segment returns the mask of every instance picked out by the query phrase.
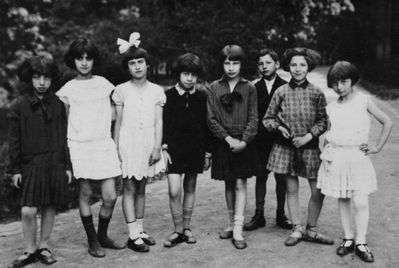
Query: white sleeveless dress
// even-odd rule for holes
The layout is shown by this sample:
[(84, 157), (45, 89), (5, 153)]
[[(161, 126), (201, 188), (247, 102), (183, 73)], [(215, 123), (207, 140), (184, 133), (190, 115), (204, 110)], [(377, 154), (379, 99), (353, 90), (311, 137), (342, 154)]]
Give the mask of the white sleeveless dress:
[(327, 112), (331, 126), (330, 130), (326, 134), (327, 145), (325, 146), (321, 155), (322, 163), (319, 170), (317, 186), (323, 194), (337, 198), (352, 198), (352, 191), (358, 191), (365, 194), (369, 194), (377, 190), (376, 174), (371, 161), (359, 148), (362, 143), (368, 143), (369, 132), (370, 128), (370, 115), (367, 110), (367, 105), (370, 97), (360, 92), (355, 92), (353, 97), (348, 103), (339, 103), (335, 101), (331, 103), (327, 106)]

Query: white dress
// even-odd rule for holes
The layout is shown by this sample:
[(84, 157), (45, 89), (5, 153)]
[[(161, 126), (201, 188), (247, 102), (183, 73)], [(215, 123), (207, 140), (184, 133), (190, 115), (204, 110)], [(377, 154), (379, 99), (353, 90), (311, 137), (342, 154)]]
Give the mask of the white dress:
[(110, 97), (114, 87), (108, 80), (100, 76), (94, 76), (90, 79), (86, 80), (78, 80), (74, 79), (66, 83), (56, 94), (63, 102), (69, 104), (68, 131), (68, 145), (70, 152), (74, 176), (80, 178), (98, 180), (109, 178), (121, 175), (121, 169), (115, 143), (111, 137), (111, 129), (112, 111)]
[(326, 135), (327, 144), (320, 156), (322, 163), (319, 170), (317, 186), (323, 194), (337, 198), (351, 198), (353, 190), (361, 192), (365, 194), (369, 194), (377, 190), (376, 174), (371, 161), (359, 148), (362, 143), (368, 143), (368, 139), (370, 126), (370, 115), (367, 110), (367, 105), (370, 97), (360, 92), (355, 92), (353, 97), (348, 103), (339, 103), (335, 101), (331, 103), (327, 106), (327, 112), (331, 124), (331, 128)]
[(119, 136), (119, 150), (122, 160), (122, 174), (124, 178), (130, 178), (134, 177), (137, 181), (144, 178), (151, 177), (165, 169), (165, 164), (163, 158), (154, 165), (149, 166), (149, 159), (155, 144), (155, 113), (157, 105), (163, 106), (166, 101), (166, 97), (163, 88), (155, 84), (148, 81), (141, 87), (137, 87), (130, 81), (117, 85), (112, 98), (116, 105), (123, 105), (122, 121)]

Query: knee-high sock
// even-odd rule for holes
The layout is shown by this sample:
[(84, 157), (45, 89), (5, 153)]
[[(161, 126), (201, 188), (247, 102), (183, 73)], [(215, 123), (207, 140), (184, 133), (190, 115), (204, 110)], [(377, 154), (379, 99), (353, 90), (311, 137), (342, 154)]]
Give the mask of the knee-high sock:
[(244, 216), (237, 216), (237, 214), (234, 218), (233, 238), (238, 240), (242, 240), (243, 239), (242, 234), (243, 224), (244, 220)]
[(93, 244), (94, 243), (99, 243), (98, 240), (97, 234), (95, 228), (94, 229), (93, 219), (92, 215), (88, 216), (81, 216), (81, 219), (86, 232), (87, 237), (89, 245)]

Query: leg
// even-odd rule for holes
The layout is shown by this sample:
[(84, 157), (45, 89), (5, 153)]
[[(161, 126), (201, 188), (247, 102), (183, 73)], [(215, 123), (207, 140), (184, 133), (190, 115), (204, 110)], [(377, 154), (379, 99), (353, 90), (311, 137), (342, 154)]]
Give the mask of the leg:
[(129, 179), (124, 177), (123, 181), (124, 185), (123, 186), (122, 207), (129, 232), (129, 238), (127, 244), (128, 247), (133, 250), (139, 252), (148, 252), (149, 248), (143, 241), (140, 237), (139, 230), (136, 218), (135, 203), (136, 188), (136, 184), (133, 178)]
[(50, 238), (51, 232), (52, 232), (55, 218), (56, 211), (54, 206), (46, 206), (41, 208), (41, 234), (40, 239), (39, 248), (37, 252), (37, 256), (40, 261), (45, 264), (48, 265), (55, 263), (57, 261), (54, 257), (49, 249), (48, 242)]
[(266, 183), (268, 175), (268, 171), (266, 169), (265, 172), (263, 172), (256, 177), (255, 190), (255, 197), (256, 207), (255, 214), (252, 218), (251, 221), (244, 225), (244, 230), (249, 231), (257, 229), (261, 227), (265, 226), (266, 222), (264, 215), (264, 210), (266, 191)]
[(195, 238), (192, 234), (190, 227), (190, 224), (194, 206), (195, 200), (195, 194), (197, 178), (197, 174), (195, 173), (193, 174), (185, 174), (183, 186), (184, 190), (183, 211), (183, 224), (185, 241), (188, 243), (196, 243), (196, 239)]
[(327, 237), (316, 231), (316, 227), (321, 210), (324, 199), (324, 195), (321, 192), (316, 186), (317, 184), (317, 180), (308, 180), (311, 192), (311, 196), (309, 200), (308, 209), (308, 217), (305, 237), (304, 238), (306, 241), (319, 243), (322, 244), (332, 245), (335, 242), (331, 238)]
[(355, 237), (356, 245), (356, 249), (355, 251), (356, 255), (360, 257), (363, 261), (368, 262), (374, 262), (374, 257), (367, 245), (366, 240), (366, 236), (368, 227), (369, 215), (369, 208), (368, 195), (353, 190), (353, 197), (352, 199), (354, 211), (354, 215), (356, 231), (356, 239)]
[(235, 192), (236, 190), (235, 212), (234, 224), (233, 233), (233, 243), (237, 249), (243, 249), (247, 247), (247, 245), (243, 237), (242, 232), (243, 227), (244, 215), (246, 204), (247, 191), (246, 186), (246, 179), (237, 179), (236, 183), (236, 187)]
[(284, 179), (284, 175), (278, 174), (274, 174), (276, 185), (275, 189), (276, 191), (277, 204), (276, 217), (276, 224), (280, 227), (284, 229), (292, 229), (292, 225), (289, 221), (285, 214), (284, 208), (285, 206), (286, 193), (287, 189), (286, 184), (286, 180)]
[(181, 201), (182, 192), (182, 188), (181, 184), (182, 182), (182, 178), (181, 174), (168, 174), (169, 199), (170, 206), (172, 217), (174, 224), (174, 231), (178, 233), (182, 233), (183, 231), (183, 209)]
[(109, 224), (112, 216), (113, 211), (117, 197), (115, 187), (115, 178), (110, 178), (101, 181), (102, 205), (100, 209), (98, 231), (98, 239), (102, 247), (106, 248), (115, 249), (122, 249), (126, 246), (122, 243), (118, 243), (113, 240), (109, 238), (107, 233)]
[(298, 194), (299, 190), (299, 184), (298, 177), (292, 176), (288, 174), (282, 174), (279, 176), (283, 176), (286, 182), (287, 190), (287, 203), (289, 212), (293, 227), (292, 233), (290, 235), (286, 240), (285, 243), (286, 246), (294, 246), (299, 243), (302, 239), (303, 235), (303, 231), (301, 225), (299, 202)]
[(156, 242), (154, 238), (148, 235), (144, 230), (143, 223), (144, 225), (144, 221), (145, 199), (145, 192), (147, 181), (147, 179), (143, 178), (143, 179), (139, 181), (135, 181), (136, 187), (135, 205), (137, 224), (138, 225), (139, 237), (148, 245), (155, 245)]
[(225, 195), (228, 213), (229, 219), (229, 224), (227, 228), (222, 232), (221, 231), (220, 238), (223, 239), (227, 239), (232, 238), (233, 232), (234, 219), (235, 209), (235, 188), (236, 182), (235, 180), (227, 181), (226, 179), (225, 184)]
[(346, 255), (349, 253), (354, 251), (354, 245), (355, 247), (354, 238), (354, 232), (352, 222), (351, 200), (348, 198), (338, 198), (338, 205), (340, 217), (341, 219), (341, 223), (344, 230), (344, 238), (340, 245), (337, 249), (336, 251), (337, 255), (342, 256)]
[(94, 257), (104, 257), (105, 253), (101, 247), (99, 243), (96, 231), (94, 227), (91, 209), (90, 206), (90, 198), (92, 194), (92, 189), (89, 180), (80, 179), (79, 205), (79, 209), (83, 225), (85, 229), (88, 241), (89, 246), (88, 253)]

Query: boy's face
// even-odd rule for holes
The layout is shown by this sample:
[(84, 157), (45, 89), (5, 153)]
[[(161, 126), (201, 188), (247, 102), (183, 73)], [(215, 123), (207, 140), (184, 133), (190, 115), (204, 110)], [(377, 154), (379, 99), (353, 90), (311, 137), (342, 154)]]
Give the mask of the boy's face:
[(79, 58), (77, 58), (75, 59), (75, 63), (76, 69), (80, 75), (85, 76), (90, 75), (92, 71), (93, 67), (94, 60), (85, 53)]
[(266, 55), (259, 57), (258, 62), (258, 69), (260, 73), (261, 73), (263, 78), (268, 80), (274, 77), (276, 73), (277, 70), (280, 66), (279, 62), (274, 60), (268, 53), (267, 55)]
[(186, 71), (184, 71), (180, 73), (180, 75), (179, 84), (186, 90), (191, 90), (194, 86), (196, 83), (198, 79), (198, 75), (194, 73)]
[(32, 76), (32, 84), (36, 94), (38, 95), (42, 95), (46, 93), (49, 89), (51, 85), (51, 78), (42, 74), (37, 74), (37, 73)]
[(230, 79), (233, 79), (239, 76), (240, 75), (241, 67), (241, 61), (237, 60), (232, 60), (226, 59), (223, 63), (224, 72), (226, 76)]
[(353, 90), (352, 85), (352, 80), (349, 78), (345, 79), (342, 79), (337, 81), (332, 84), (332, 86), (335, 92), (341, 97), (345, 97), (349, 95)]
[(305, 80), (308, 73), (308, 64), (304, 56), (299, 55), (297, 56), (293, 56), (289, 64), (289, 70), (292, 77), (296, 82), (302, 82)]
[(133, 59), (129, 61), (128, 60), (128, 65), (129, 73), (131, 74), (132, 78), (137, 79), (145, 78), (147, 74), (147, 69), (148, 67), (145, 59), (143, 58), (136, 58), (138, 59)]

